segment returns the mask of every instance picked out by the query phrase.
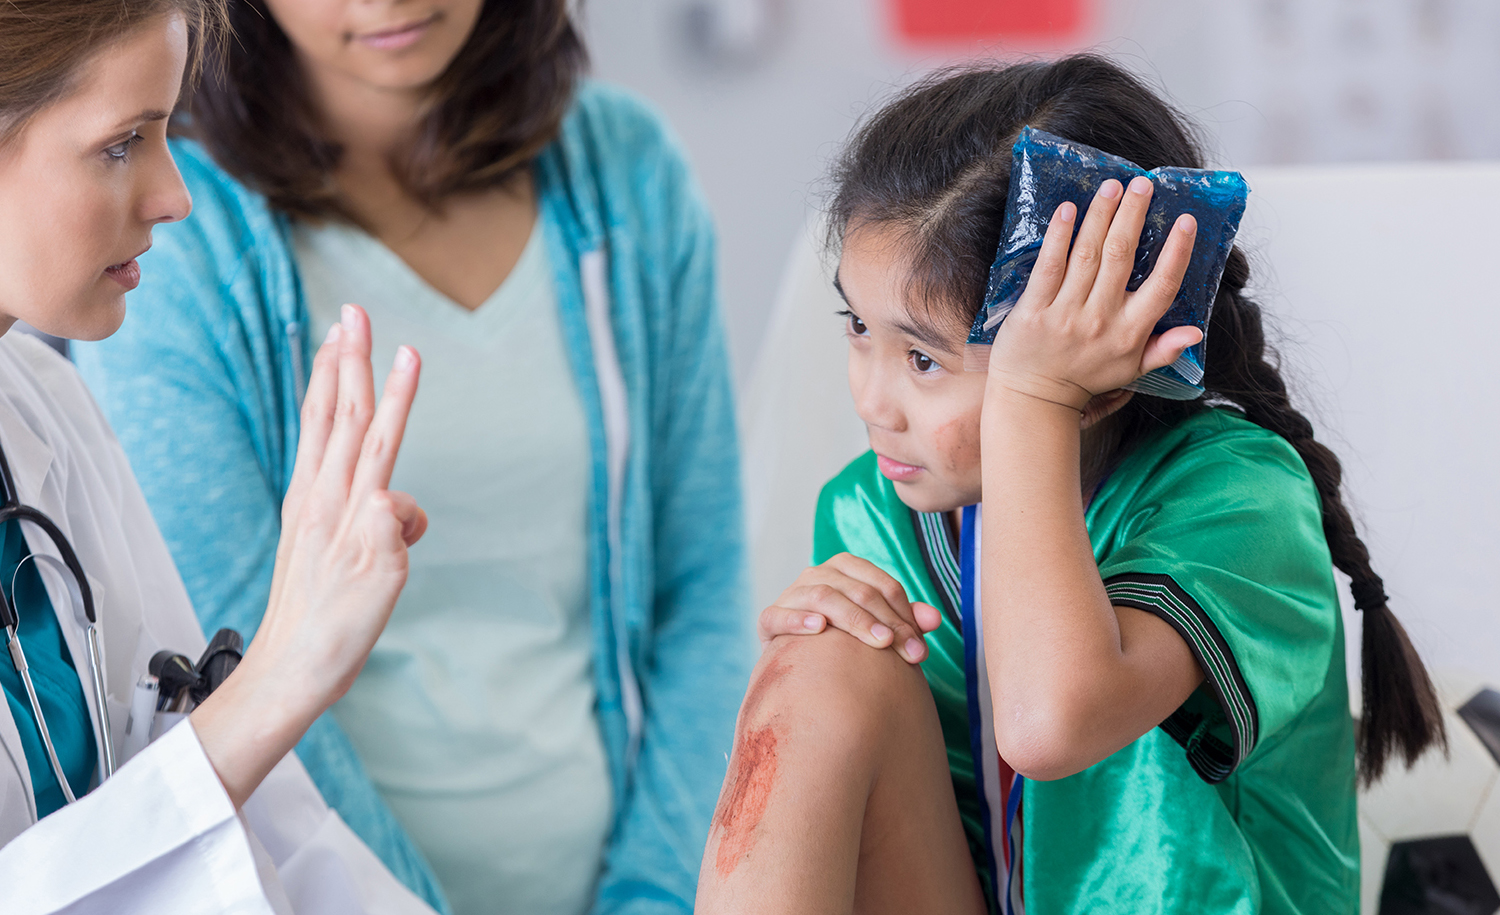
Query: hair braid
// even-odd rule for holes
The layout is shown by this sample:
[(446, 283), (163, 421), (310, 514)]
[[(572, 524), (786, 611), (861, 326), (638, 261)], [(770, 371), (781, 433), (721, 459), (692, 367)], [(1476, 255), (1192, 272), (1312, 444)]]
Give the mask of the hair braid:
[(1240, 407), (1246, 418), (1284, 438), (1298, 452), (1315, 483), (1321, 502), (1323, 528), (1334, 566), (1350, 577), (1356, 607), (1363, 613), (1361, 649), (1363, 714), (1359, 732), (1359, 770), (1366, 785), (1379, 777), (1392, 753), (1397, 751), (1408, 766), (1434, 743), (1446, 747), (1446, 735), (1435, 689), (1403, 626), (1389, 609), (1381, 577), (1372, 569), (1369, 553), (1342, 498), (1342, 465), (1333, 452), (1315, 438), (1312, 423), (1291, 404), (1285, 383), (1277, 367), (1268, 360), (1260, 307), (1241, 293), (1248, 278), (1248, 263), (1236, 248), (1227, 266), (1210, 327), (1207, 387), (1211, 393)]

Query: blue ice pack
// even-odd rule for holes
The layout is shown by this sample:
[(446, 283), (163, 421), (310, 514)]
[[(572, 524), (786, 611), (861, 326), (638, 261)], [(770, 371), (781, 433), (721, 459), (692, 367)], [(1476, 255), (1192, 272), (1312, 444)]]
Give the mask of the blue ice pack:
[[(1175, 220), (1183, 213), (1193, 214), (1199, 224), (1194, 252), (1174, 303), (1154, 329), (1157, 334), (1175, 326), (1194, 325), (1206, 332), (1222, 273), (1244, 211), (1249, 189), (1239, 172), (1163, 167), (1147, 171), (1123, 158), (1026, 126), (1014, 146), (1008, 201), (999, 248), (990, 270), (985, 299), (969, 333), (964, 362), (973, 370), (984, 370), (996, 331), (1023, 293), (1053, 213), (1065, 201), (1073, 201), (1078, 209), (1074, 235), (1101, 183), (1112, 177), (1126, 185), (1136, 175), (1147, 175), (1155, 186), (1127, 289), (1135, 291), (1152, 271)], [(1151, 372), (1127, 387), (1133, 390), (1169, 399), (1190, 400), (1203, 394), (1205, 343), (1201, 342), (1185, 351), (1174, 364)]]

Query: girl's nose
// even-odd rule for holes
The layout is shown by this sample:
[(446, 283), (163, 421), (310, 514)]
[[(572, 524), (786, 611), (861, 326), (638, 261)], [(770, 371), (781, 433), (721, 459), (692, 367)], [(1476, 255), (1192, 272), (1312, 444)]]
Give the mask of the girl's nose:
[(883, 372), (870, 369), (851, 360), (850, 369), (850, 385), (857, 415), (866, 426), (899, 433), (906, 430), (905, 416), (891, 380)]

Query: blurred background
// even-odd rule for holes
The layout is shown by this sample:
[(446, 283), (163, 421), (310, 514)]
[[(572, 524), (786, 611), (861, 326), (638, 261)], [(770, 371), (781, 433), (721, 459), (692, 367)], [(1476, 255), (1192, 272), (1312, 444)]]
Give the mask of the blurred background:
[(634, 89), (661, 109), (684, 141), (715, 212), (721, 239), (721, 279), (738, 379), (748, 379), (785, 262), (807, 215), (819, 203), (826, 164), (859, 117), (903, 85), (936, 67), (977, 57), (1007, 57), (1079, 49), (1106, 51), (1152, 81), (1202, 126), (1216, 163), (1239, 168), (1272, 164), (1500, 158), (1500, 2), (1490, 0), (583, 0), (580, 12), (597, 76)]

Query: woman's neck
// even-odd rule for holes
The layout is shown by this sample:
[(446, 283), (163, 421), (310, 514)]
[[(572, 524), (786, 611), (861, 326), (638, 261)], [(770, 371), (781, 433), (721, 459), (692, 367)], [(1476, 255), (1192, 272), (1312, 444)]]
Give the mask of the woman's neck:
[(328, 139), (341, 147), (341, 155), (333, 177), (349, 210), (383, 237), (407, 222), (419, 223), (425, 209), (408, 194), (392, 168), (412, 139), (423, 114), (424, 94), (417, 89), (399, 90), (381, 88), (338, 72), (322, 68), (303, 60), (302, 65), (309, 78), (311, 99)]

